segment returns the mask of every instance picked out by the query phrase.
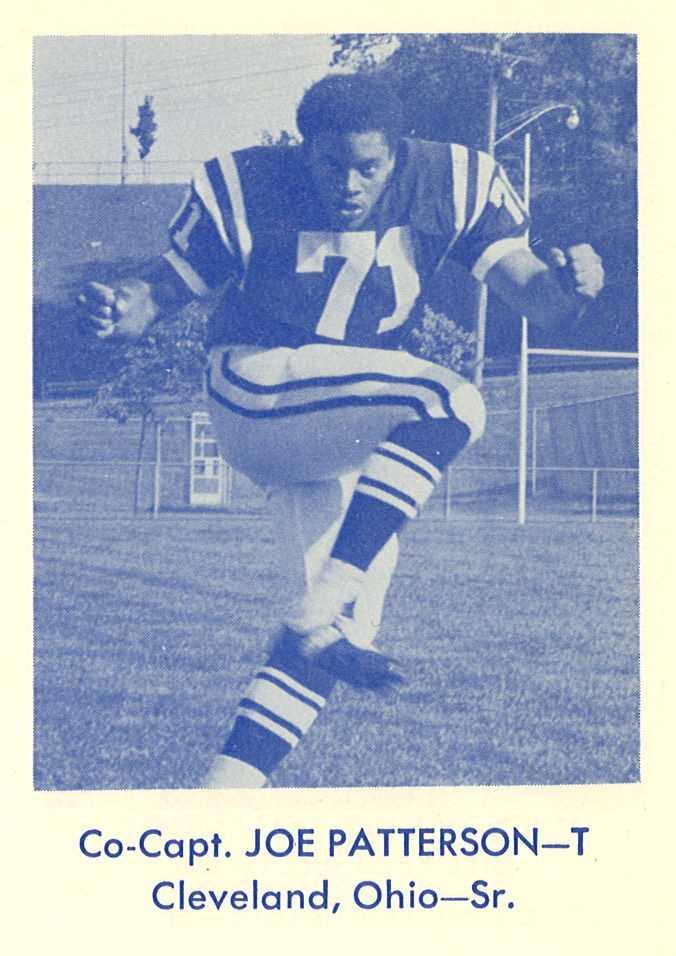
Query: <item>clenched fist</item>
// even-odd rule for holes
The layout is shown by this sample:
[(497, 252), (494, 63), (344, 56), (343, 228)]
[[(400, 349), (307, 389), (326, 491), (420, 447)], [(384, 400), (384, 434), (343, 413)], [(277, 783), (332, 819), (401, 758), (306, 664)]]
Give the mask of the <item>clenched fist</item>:
[(596, 298), (604, 286), (604, 272), (601, 258), (590, 244), (579, 244), (568, 248), (564, 251), (558, 248), (551, 249), (549, 255), (549, 263), (565, 290), (581, 296), (583, 300), (590, 301)]
[(93, 334), (100, 339), (117, 338), (132, 341), (139, 339), (157, 314), (152, 298), (150, 286), (141, 280), (128, 280), (115, 287), (96, 282), (89, 282), (77, 299), (82, 330), (87, 334)]

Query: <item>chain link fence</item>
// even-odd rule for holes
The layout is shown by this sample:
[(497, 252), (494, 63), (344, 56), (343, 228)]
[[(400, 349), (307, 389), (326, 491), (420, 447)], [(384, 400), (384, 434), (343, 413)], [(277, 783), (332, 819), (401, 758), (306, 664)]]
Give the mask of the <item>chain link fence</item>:
[[(215, 474), (219, 489), (218, 505), (191, 504), (191, 493), (199, 463), (191, 454), (191, 418), (171, 417), (148, 429), (141, 446), (141, 422), (133, 419), (122, 425), (108, 419), (62, 415), (57, 411), (36, 413), (34, 435), (35, 508), (39, 514), (58, 516), (154, 516), (212, 511), (242, 515), (258, 515), (266, 509), (266, 493), (244, 476), (219, 461)], [(452, 520), (458, 518), (486, 518), (516, 520), (518, 475), (514, 446), (515, 411), (493, 413), (490, 444), (473, 446), (457, 465), (450, 467), (423, 513), (426, 518)], [(530, 462), (529, 519), (575, 517), (595, 521), (616, 517), (635, 518), (638, 514), (638, 468), (552, 467), (533, 457)]]

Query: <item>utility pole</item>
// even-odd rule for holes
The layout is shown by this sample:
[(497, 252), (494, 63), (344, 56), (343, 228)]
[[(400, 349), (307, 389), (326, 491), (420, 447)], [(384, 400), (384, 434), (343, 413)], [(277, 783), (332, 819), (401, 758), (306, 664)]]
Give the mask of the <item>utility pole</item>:
[[(466, 51), (478, 54), (488, 63), (488, 104), (485, 148), (487, 153), (493, 157), (495, 153), (498, 107), (499, 83), (501, 77), (508, 80), (512, 78), (514, 68), (520, 61), (538, 62), (531, 57), (504, 51), (504, 44), (513, 38), (514, 34), (497, 34), (491, 47), (463, 46)], [(488, 300), (488, 290), (482, 283), (476, 295), (476, 309), (474, 327), (476, 343), (475, 363), (473, 375), (474, 384), (478, 387), (482, 387), (485, 358), (487, 306)]]
[[(498, 80), (499, 66), (501, 62), (503, 38), (497, 36), (489, 56), (488, 107), (487, 124), (486, 151), (492, 158), (495, 153), (498, 105)], [(475, 332), (476, 344), (476, 362), (473, 375), (474, 383), (480, 389), (482, 385), (486, 343), (486, 330), (488, 291), (485, 284), (481, 283), (478, 292)]]
[(122, 73), (121, 96), (121, 154), (120, 177), (120, 184), (125, 185), (127, 181), (128, 171), (127, 127), (126, 109), (127, 91), (127, 36), (122, 36)]

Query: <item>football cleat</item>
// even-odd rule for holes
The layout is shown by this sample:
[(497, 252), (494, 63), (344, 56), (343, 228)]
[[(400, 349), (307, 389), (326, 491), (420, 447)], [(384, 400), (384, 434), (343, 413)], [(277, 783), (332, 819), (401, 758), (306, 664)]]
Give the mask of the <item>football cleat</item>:
[(381, 691), (404, 683), (404, 679), (395, 660), (377, 650), (360, 648), (350, 642), (345, 637), (341, 637), (315, 655), (317, 664), (339, 679), (357, 688)]
[(336, 624), (317, 629), (309, 634), (301, 634), (293, 631), (287, 626), (277, 638), (277, 647), (285, 647), (324, 669), (335, 677), (356, 688), (382, 691), (404, 683), (404, 679), (395, 660), (377, 650), (358, 647), (347, 639)]
[(347, 612), (357, 599), (365, 573), (342, 561), (330, 557), (316, 581), (301, 599), (298, 606), (287, 620), (288, 627), (301, 634), (309, 634), (329, 625), (341, 614)]

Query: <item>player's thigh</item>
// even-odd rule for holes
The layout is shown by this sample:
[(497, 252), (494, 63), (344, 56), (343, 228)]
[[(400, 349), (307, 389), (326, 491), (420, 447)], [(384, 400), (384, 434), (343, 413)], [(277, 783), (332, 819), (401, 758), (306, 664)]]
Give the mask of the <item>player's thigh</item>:
[(483, 434), (486, 415), (484, 402), (478, 388), (455, 371), (404, 351), (344, 347), (336, 348), (318, 344), (303, 347), (294, 351), (289, 362), (294, 379), (301, 382), (311, 380), (313, 370), (327, 368), (326, 378), (315, 377), (316, 384), (329, 383), (339, 401), (345, 395), (356, 402), (362, 401), (371, 403), (371, 411), (390, 403), (398, 408), (397, 423), (418, 419), (457, 418), (469, 426), (471, 443), (475, 441)]
[(295, 349), (250, 349), (217, 350), (211, 355), (210, 388), (210, 410), (222, 454), (231, 465), (265, 486), (324, 479), (359, 468), (373, 448), (385, 439), (398, 424), (422, 418), (444, 418), (453, 414), (453, 403), (463, 386), (474, 389), (456, 373), (403, 352), (313, 345)]
[(209, 401), (209, 413), (216, 432), (220, 453), (233, 468), (242, 472), (263, 487), (284, 486), (294, 483), (309, 483), (336, 477), (360, 468), (372, 449), (387, 437), (396, 425), (411, 418), (404, 412), (391, 408), (372, 410), (360, 408), (329, 409), (273, 419), (251, 420), (223, 407), (218, 402)]

